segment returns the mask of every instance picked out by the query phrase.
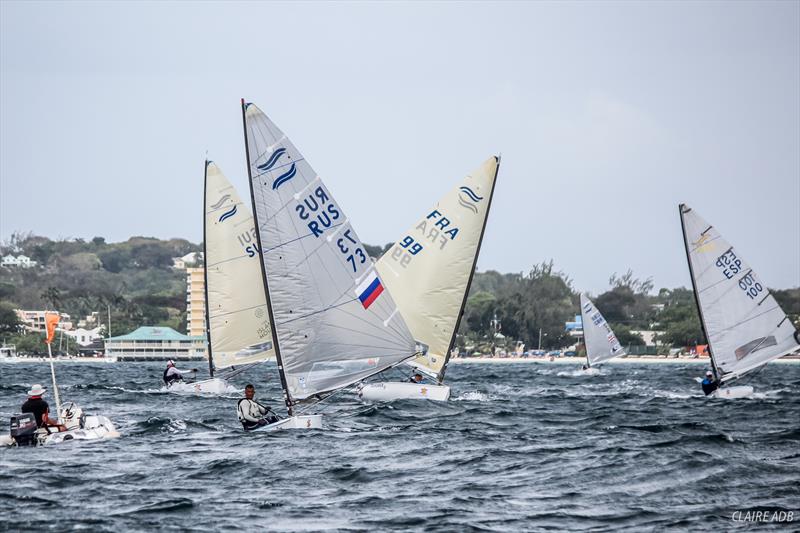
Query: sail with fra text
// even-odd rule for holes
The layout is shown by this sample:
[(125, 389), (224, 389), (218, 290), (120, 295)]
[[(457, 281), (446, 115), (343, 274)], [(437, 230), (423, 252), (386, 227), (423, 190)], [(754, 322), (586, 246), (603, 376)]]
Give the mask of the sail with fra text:
[(800, 344), (797, 330), (753, 269), (731, 244), (722, 237), (719, 232), (692, 209), (682, 203), (680, 210), (688, 259), (698, 305), (717, 374), (722, 382), (733, 379), (797, 349)]
[(468, 294), (490, 207), (499, 165), (498, 157), (490, 157), (449, 192), (413, 226), (381, 257), (376, 266), (385, 284), (392, 293), (422, 353), (410, 363), (441, 382), (449, 355), (453, 348), (461, 314)]
[[(293, 144), (275, 124), (254, 105), (243, 103), (252, 197), (269, 304), (274, 322), (277, 345), (276, 353), (284, 387), (291, 403), (348, 386), (399, 363), (415, 354), (414, 341), (389, 291), (384, 286), (347, 216), (324, 183)], [(358, 159), (351, 157), (351, 164), (358, 164)]]

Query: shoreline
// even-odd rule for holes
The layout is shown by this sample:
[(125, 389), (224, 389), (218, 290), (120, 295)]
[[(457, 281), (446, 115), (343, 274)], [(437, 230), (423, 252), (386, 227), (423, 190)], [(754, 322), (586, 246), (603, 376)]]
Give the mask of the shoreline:
[[(547, 358), (533, 357), (507, 357), (501, 358), (479, 357), (470, 357), (466, 358), (451, 358), (447, 364), (490, 364), (494, 363), (501, 364), (526, 363), (541, 364), (567, 364), (582, 365), (587, 361), (584, 357), (558, 357), (551, 361)], [(699, 358), (681, 357), (628, 357), (622, 358), (618, 357), (603, 363), (604, 365), (641, 363), (646, 364), (670, 364), (685, 363), (710, 365), (710, 359), (706, 357)], [(794, 364), (800, 364), (800, 358), (785, 356), (769, 363)]]

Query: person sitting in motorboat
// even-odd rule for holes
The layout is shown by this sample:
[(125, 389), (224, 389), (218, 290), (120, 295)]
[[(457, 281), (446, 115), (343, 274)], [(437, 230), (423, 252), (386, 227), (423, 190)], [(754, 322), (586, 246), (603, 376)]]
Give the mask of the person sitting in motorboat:
[(278, 416), (267, 406), (262, 405), (254, 399), (255, 393), (255, 388), (251, 383), (245, 386), (245, 398), (240, 399), (237, 406), (238, 417), (243, 426), (246, 431), (274, 423), (279, 421)]
[(418, 384), (422, 382), (423, 378), (422, 374), (418, 372), (416, 372), (410, 377), (408, 381), (412, 383)]
[(66, 426), (59, 424), (57, 419), (53, 420), (49, 418), (49, 405), (42, 397), (47, 391), (39, 384), (34, 384), (28, 392), (28, 398), (23, 404), (21, 408), (21, 413), (31, 413), (35, 416), (38, 428), (48, 428), (55, 427), (59, 431), (67, 431)]
[(714, 379), (713, 372), (709, 370), (706, 373), (705, 379), (701, 383), (702, 389), (706, 396), (707, 396), (719, 388), (718, 382)]
[(174, 382), (182, 382), (184, 378), (183, 379), (183, 374), (193, 373), (197, 371), (196, 369), (186, 370), (181, 370), (177, 369), (173, 360), (169, 360), (167, 363), (167, 367), (164, 372), (163, 377), (164, 382), (167, 387), (171, 386)]

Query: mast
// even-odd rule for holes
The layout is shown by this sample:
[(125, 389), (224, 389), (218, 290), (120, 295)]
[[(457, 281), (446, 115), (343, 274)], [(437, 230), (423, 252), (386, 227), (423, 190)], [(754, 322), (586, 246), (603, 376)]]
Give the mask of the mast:
[[(287, 381), (285, 375), (280, 352), (280, 348), (267, 279), (266, 269), (263, 257), (263, 250), (259, 249), (261, 256), (259, 258), (269, 319), (277, 365), (285, 403), (287, 410), (289, 416), (293, 416), (293, 404), (289, 394)], [(246, 164), (253, 212), (254, 226), (257, 242), (261, 244), (260, 228), (255, 201), (252, 172), (250, 161), (246, 116), (246, 103), (242, 97), (241, 101), (246, 157)]]
[(473, 261), (460, 309), (457, 318), (452, 337), (445, 355), (445, 360), (443, 365), (437, 376), (437, 383), (441, 385), (454, 346), (456, 341), (456, 337), (464, 311), (473, 279), (485, 230), (487, 224), (496, 183), (497, 176), (499, 171), (500, 157), (495, 155), (497, 164), (491, 190), (489, 196), (487, 207), (486, 215), (483, 222), (476, 252)]
[(579, 296), (579, 301), (580, 313), (582, 325), (583, 336), (584, 346), (586, 353), (587, 365), (587, 369), (591, 368), (591, 364), (588, 351), (588, 345), (586, 341), (586, 332), (585, 328), (586, 320), (585, 314), (583, 306), (583, 297), (582, 299), (583, 294), (581, 292), (581, 296)]
[(210, 162), (207, 158), (204, 165), (204, 183), (203, 206), (203, 260), (204, 290), (205, 333), (206, 333), (208, 355), (209, 373), (212, 378), (214, 377), (214, 369), (210, 329), (210, 313), (209, 306), (208, 283), (207, 259), (208, 255), (207, 250), (207, 236), (206, 232), (207, 216), (207, 194), (208, 190), (207, 177), (207, 169)]
[[(691, 280), (693, 289), (693, 293), (701, 323), (702, 330), (707, 342), (710, 357), (712, 364), (712, 371), (714, 375), (715, 381), (720, 381), (713, 353), (712, 345), (707, 331), (704, 317), (700, 303), (696, 284), (694, 271), (691, 260), (689, 246), (687, 239), (684, 218), (684, 207), (689, 211), (692, 209), (683, 204), (679, 204), (679, 211), (682, 231), (687, 261), (689, 267)], [(708, 227), (703, 233), (707, 232), (712, 227)]]

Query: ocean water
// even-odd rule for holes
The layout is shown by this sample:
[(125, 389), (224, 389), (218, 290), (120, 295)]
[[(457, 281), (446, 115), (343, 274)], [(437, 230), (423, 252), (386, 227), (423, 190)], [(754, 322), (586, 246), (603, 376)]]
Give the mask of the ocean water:
[[(60, 364), (56, 365), (63, 399), (77, 401), (86, 411), (109, 416), (122, 434), (119, 439), (90, 443), (72, 442), (52, 447), (0, 449), (0, 530), (195, 531), (242, 529), (286, 531), (342, 530), (493, 531), (737, 530), (749, 526), (731, 519), (737, 510), (793, 510), (794, 524), (760, 523), (758, 529), (798, 529), (800, 514), (800, 364), (772, 364), (751, 378), (757, 396), (743, 401), (706, 400), (694, 379), (704, 368), (695, 364), (622, 364), (606, 366), (598, 376), (581, 376), (568, 366), (551, 364), (452, 364), (447, 378), (453, 390), (450, 403), (406, 401), (365, 407), (350, 393), (339, 394), (324, 404), (325, 430), (244, 433), (235, 417), (236, 391), (221, 397), (165, 392), (160, 388), (161, 364)], [(50, 383), (46, 364), (4, 364), (0, 366), (0, 417), (4, 420), (19, 407), (31, 382)], [(253, 381), (259, 398), (278, 409), (281, 405), (274, 364), (264, 364), (233, 380), (237, 388)]]

